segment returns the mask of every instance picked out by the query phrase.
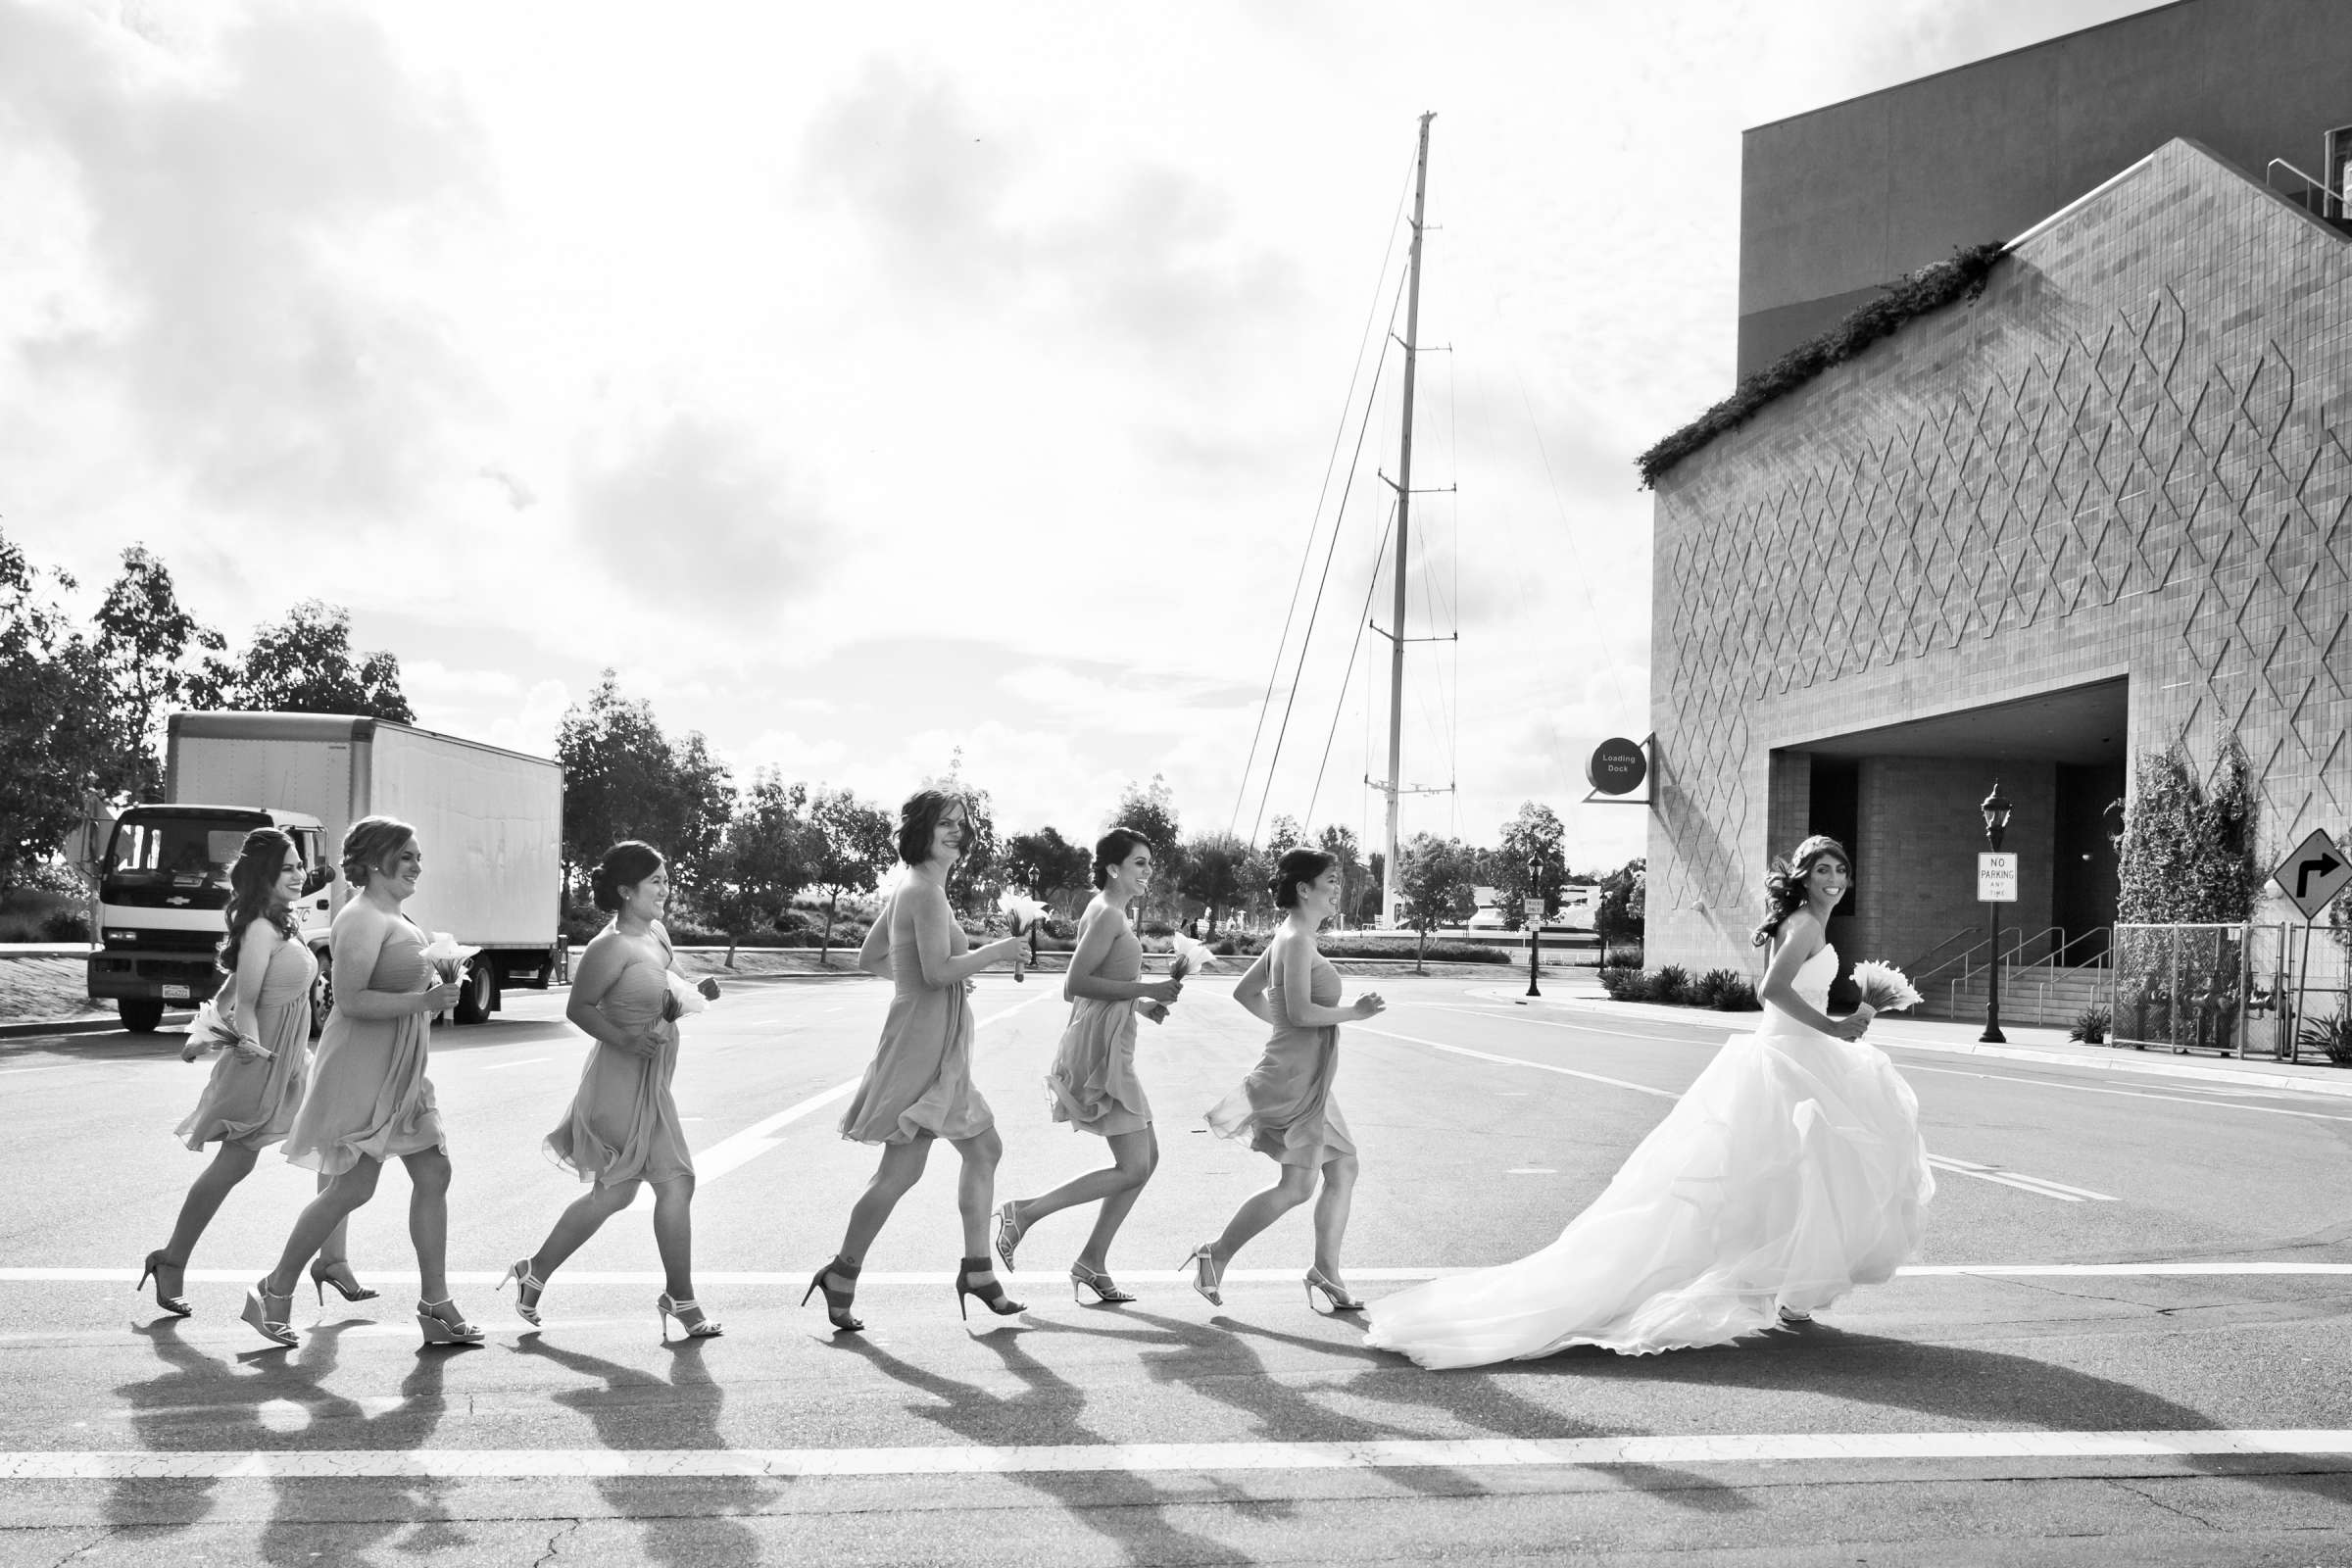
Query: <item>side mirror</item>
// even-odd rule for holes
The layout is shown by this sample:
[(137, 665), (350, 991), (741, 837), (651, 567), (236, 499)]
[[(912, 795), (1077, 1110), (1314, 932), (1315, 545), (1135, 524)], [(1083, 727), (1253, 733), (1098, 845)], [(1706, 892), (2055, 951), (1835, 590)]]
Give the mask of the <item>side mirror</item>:
[(311, 868), (306, 876), (303, 886), (303, 896), (307, 897), (331, 884), (335, 874), (333, 866), (321, 864)]

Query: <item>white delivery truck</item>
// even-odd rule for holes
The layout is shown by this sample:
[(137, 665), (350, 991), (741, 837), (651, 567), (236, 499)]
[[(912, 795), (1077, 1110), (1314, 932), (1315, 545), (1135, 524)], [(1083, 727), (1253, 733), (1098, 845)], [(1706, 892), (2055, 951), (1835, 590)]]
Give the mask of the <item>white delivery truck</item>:
[(292, 835), (312, 871), (296, 909), (322, 970), (314, 998), (314, 1027), (323, 1023), (332, 995), (325, 954), (329, 921), (353, 891), (335, 864), (348, 825), (369, 814), (391, 815), (415, 825), (424, 856), (424, 877), (403, 911), (427, 933), (445, 931), (481, 952), (468, 962), (455, 1020), (474, 1024), (499, 1008), (506, 984), (543, 988), (563, 975), (566, 957), (559, 933), (563, 776), (559, 762), (392, 722), (350, 715), (220, 711), (172, 713), (168, 720), (166, 803), (128, 807), (116, 820), (98, 867), (101, 947), (88, 960), (88, 995), (115, 1002), (126, 1029), (152, 1032), (168, 1005), (191, 1006), (212, 995), (221, 977), (213, 964), (229, 892), (226, 872), (248, 831), (274, 824)]

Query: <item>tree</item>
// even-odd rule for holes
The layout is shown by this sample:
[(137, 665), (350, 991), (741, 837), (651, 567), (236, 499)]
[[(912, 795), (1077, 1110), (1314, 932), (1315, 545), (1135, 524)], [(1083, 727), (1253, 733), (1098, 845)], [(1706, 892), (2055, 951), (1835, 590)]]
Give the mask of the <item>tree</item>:
[(1117, 807), (1102, 824), (1103, 830), (1122, 825), (1144, 835), (1152, 847), (1156, 869), (1152, 893), (1145, 902), (1147, 907), (1155, 905), (1172, 911), (1185, 865), (1180, 816), (1163, 775), (1155, 773), (1149, 787), (1132, 782), (1122, 791)]
[(1344, 824), (1335, 824), (1324, 827), (1313, 846), (1337, 858), (1342, 875), (1342, 895), (1338, 909), (1343, 924), (1361, 923), (1355, 919), (1364, 877), (1360, 846), (1353, 829)]
[(1208, 918), (1207, 937), (1214, 940), (1221, 911), (1228, 912), (1247, 900), (1246, 870), (1250, 857), (1250, 846), (1230, 832), (1213, 832), (1197, 837), (1184, 847), (1178, 888), (1184, 897), (1204, 906)]
[(2250, 918), (2264, 873), (2255, 858), (2256, 815), (2245, 755), (2233, 741), (2222, 752), (2209, 784), (2201, 787), (2178, 748), (2148, 753), (2140, 760), (2137, 785), (2119, 849), (2121, 883), (2118, 914), (2120, 922), (2133, 924), (2235, 923)]
[(1277, 813), (1269, 826), (1264, 850), (1271, 859), (1278, 862), (1281, 856), (1303, 843), (1303, 833), (1297, 819), (1287, 814)]
[(1531, 801), (1523, 804), (1514, 819), (1504, 825), (1491, 871), (1494, 883), (1508, 901), (1508, 925), (1515, 930), (1522, 924), (1523, 900), (1538, 896), (1549, 903), (1567, 879), (1564, 846), (1564, 826), (1550, 808)]
[(1620, 942), (1640, 942), (1644, 935), (1645, 859), (1638, 857), (1600, 880), (1594, 918), (1595, 933), (1604, 949)]
[(1441, 924), (1465, 922), (1472, 911), (1465, 853), (1459, 842), (1423, 832), (1414, 834), (1398, 851), (1402, 866), (1399, 884), (1400, 916), (1419, 933), (1416, 951), (1416, 973), (1421, 972), (1429, 932)]
[(33, 567), (21, 550), (0, 533), (0, 891), (9, 887), (59, 849), (81, 820), (83, 795), (102, 786), (122, 755), (109, 715), (109, 688), (103, 663), (93, 643), (78, 631), (54, 596), (76, 587), (69, 573)]
[(663, 733), (648, 702), (620, 698), (613, 670), (607, 668), (585, 706), (568, 709), (560, 726), (557, 749), (564, 775), (563, 851), (568, 877), (575, 880), (614, 843), (630, 838), (648, 841), (669, 858), (674, 879), (689, 888), (699, 888), (708, 860), (727, 829), (733, 794), (725, 767), (710, 757), (702, 734), (692, 731), (674, 745)]
[(135, 801), (160, 801), (164, 781), (159, 740), (163, 712), (187, 704), (207, 685), (203, 663), (189, 660), (192, 651), (216, 660), (226, 649), (221, 634), (198, 621), (180, 606), (171, 573), (162, 561), (139, 544), (122, 551), (122, 571), (110, 587), (98, 612), (95, 648), (111, 685), (111, 713), (121, 754), (109, 784)]
[(808, 884), (810, 869), (810, 831), (803, 815), (808, 798), (805, 784), (786, 785), (776, 771), (763, 768), (737, 801), (719, 847), (707, 867), (699, 898), (728, 933), (727, 966), (734, 966), (736, 947), (744, 934), (759, 927), (778, 925), (794, 894)]
[(859, 801), (851, 791), (820, 788), (808, 798), (806, 819), (809, 832), (807, 885), (827, 894), (826, 918), (820, 949), (820, 967), (829, 967), (830, 936), (842, 894), (871, 891), (896, 854), (896, 826), (889, 812)]
[(966, 809), (966, 829), (962, 854), (951, 877), (950, 901), (962, 912), (969, 914), (984, 911), (1002, 886), (1000, 865), (1001, 850), (995, 825), (991, 793), (970, 783), (963, 773), (962, 748), (954, 747), (947, 774), (925, 777), (923, 787), (946, 791), (963, 800)]
[(1004, 843), (1000, 867), (1006, 885), (1020, 887), (1070, 916), (1092, 892), (1092, 852), (1066, 841), (1050, 824), (1033, 833), (1011, 835)]
[(353, 714), (414, 724), (415, 714), (401, 690), (398, 659), (386, 650), (353, 655), (348, 609), (313, 599), (295, 604), (284, 620), (259, 626), (244, 653), (232, 662), (215, 655), (206, 659), (203, 674), (190, 682), (194, 706), (300, 712)]

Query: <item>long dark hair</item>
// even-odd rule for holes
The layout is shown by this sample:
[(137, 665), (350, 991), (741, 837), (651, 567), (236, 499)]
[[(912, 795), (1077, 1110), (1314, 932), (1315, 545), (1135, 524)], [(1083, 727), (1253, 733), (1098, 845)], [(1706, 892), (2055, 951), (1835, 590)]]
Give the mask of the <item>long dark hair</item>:
[(1824, 858), (1835, 858), (1852, 872), (1852, 858), (1840, 842), (1826, 835), (1812, 835), (1801, 842), (1788, 859), (1772, 861), (1765, 879), (1766, 918), (1753, 934), (1752, 945), (1763, 947), (1775, 937), (1786, 920), (1808, 901), (1804, 883), (1815, 863)]
[(1112, 827), (1099, 839), (1094, 849), (1092, 879), (1096, 889), (1106, 887), (1111, 871), (1126, 860), (1137, 847), (1151, 848), (1151, 841), (1140, 831), (1122, 825)]
[(300, 923), (290, 904), (272, 908), (273, 887), (296, 848), (291, 836), (274, 826), (250, 830), (229, 869), (230, 899), (224, 913), (226, 932), (216, 954), (216, 966), (224, 973), (234, 973), (246, 929), (257, 920), (267, 920), (291, 941), (299, 937)]

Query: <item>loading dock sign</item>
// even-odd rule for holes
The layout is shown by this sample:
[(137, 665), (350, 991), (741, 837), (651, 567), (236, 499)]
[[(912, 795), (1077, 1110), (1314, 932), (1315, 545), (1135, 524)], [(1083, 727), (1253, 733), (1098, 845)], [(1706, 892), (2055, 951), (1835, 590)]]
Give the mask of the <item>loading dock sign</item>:
[(2352, 863), (2325, 829), (2314, 829), (2280, 863), (2272, 875), (2281, 890), (2310, 923), (2347, 884), (2352, 884)]

